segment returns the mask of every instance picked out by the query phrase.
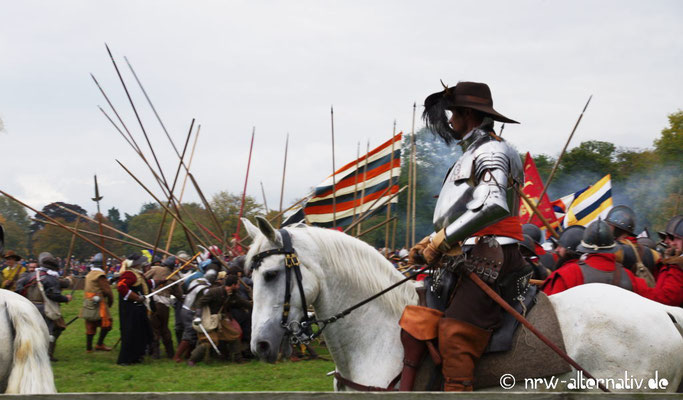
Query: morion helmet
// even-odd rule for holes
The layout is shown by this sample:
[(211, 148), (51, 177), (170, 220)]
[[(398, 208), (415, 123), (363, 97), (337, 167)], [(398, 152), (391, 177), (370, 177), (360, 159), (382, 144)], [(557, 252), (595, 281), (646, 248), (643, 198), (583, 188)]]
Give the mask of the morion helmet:
[(537, 226), (533, 224), (529, 223), (522, 225), (522, 228), (523, 234), (527, 235), (535, 242), (539, 244), (541, 244), (542, 240), (542, 234), (541, 229)]
[(53, 270), (58, 270), (59, 268), (59, 263), (55, 257), (49, 252), (44, 252), (40, 253), (38, 258), (38, 262), (41, 267), (47, 268)]
[(635, 221), (636, 217), (634, 211), (630, 208), (624, 205), (619, 205), (612, 208), (607, 215), (605, 219), (605, 222), (614, 227), (622, 230), (630, 234), (630, 235), (634, 235), (635, 225)]
[(577, 248), (581, 242), (584, 232), (586, 228), (580, 225), (572, 225), (565, 229), (562, 233), (558, 241), (558, 246), (564, 247), (568, 250), (573, 251), (577, 251)]
[(598, 220), (591, 223), (585, 230), (581, 241), (577, 248), (577, 252), (590, 254), (599, 253), (615, 253), (618, 249), (612, 233), (607, 223), (599, 218)]
[(683, 215), (678, 215), (671, 218), (667, 223), (665, 230), (657, 233), (663, 241), (669, 235), (673, 236), (677, 235), (682, 236), (680, 232), (681, 228), (678, 228), (680, 233), (676, 234), (675, 232), (677, 227), (680, 226), (680, 222), (683, 221)]

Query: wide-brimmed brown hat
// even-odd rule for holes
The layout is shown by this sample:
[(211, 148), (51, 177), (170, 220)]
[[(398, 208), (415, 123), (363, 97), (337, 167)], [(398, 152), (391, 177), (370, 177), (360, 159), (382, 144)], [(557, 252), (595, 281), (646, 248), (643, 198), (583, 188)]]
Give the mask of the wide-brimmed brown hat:
[(506, 123), (520, 123), (503, 115), (494, 109), (491, 91), (488, 85), (484, 83), (474, 82), (459, 82), (456, 86), (452, 87), (442, 84), (445, 90), (429, 95), (425, 100), (423, 117), (428, 127), (447, 141), (450, 142), (452, 133), (445, 111), (461, 107), (474, 109), (482, 112), (494, 120)]
[(23, 258), (17, 254), (14, 251), (10, 250), (9, 250), (5, 253), (4, 258), (7, 259), (13, 259), (17, 261), (19, 261)]

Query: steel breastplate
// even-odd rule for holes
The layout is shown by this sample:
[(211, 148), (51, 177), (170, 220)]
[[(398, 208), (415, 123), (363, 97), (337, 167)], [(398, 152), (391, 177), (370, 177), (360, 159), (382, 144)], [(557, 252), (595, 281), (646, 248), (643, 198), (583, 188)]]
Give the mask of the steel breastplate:
[(190, 291), (186, 296), (182, 305), (188, 308), (192, 308), (197, 297), (200, 291), (206, 288), (208, 288), (211, 286), (206, 282), (198, 282)]
[(433, 224), (436, 232), (446, 227), (456, 220), (472, 206), (472, 200), (477, 197), (475, 190), (485, 190), (485, 188), (478, 189), (476, 180), (478, 157), (489, 157), (493, 154), (506, 161), (500, 165), (501, 169), (505, 169), (508, 179), (508, 184), (504, 189), (507, 204), (511, 216), (519, 215), (520, 198), (512, 185), (522, 186), (524, 178), (524, 171), (518, 154), (505, 142), (496, 140), (483, 130), (477, 129), (472, 132), (473, 137), (464, 145), (466, 149), (462, 155), (454, 164), (443, 183), (435, 208), (433, 218)]

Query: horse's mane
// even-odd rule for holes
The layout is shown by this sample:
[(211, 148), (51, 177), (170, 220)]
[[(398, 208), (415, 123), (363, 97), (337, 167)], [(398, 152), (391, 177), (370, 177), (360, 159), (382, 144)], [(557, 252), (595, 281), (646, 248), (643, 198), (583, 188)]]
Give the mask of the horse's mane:
[[(334, 270), (335, 275), (339, 277), (340, 283), (346, 283), (355, 288), (363, 289), (362, 297), (368, 297), (384, 289), (399, 280), (403, 277), (382, 254), (366, 243), (353, 237), (334, 230), (305, 226), (300, 227), (288, 227), (295, 243), (297, 235), (308, 235), (320, 251), (319, 255), (323, 258), (326, 265), (324, 268)], [(406, 304), (417, 304), (417, 295), (413, 284), (406, 283), (385, 294), (374, 301), (383, 305), (393, 314), (400, 316)], [(263, 241), (257, 241), (253, 247), (259, 248)], [(265, 236), (259, 238), (265, 241)]]

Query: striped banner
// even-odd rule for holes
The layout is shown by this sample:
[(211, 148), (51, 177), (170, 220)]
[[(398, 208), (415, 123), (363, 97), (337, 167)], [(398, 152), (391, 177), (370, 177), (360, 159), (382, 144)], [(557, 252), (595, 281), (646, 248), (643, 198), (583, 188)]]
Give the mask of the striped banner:
[[(355, 216), (367, 211), (380, 196), (389, 188), (384, 197), (390, 196), (398, 192), (398, 181), (400, 173), (401, 162), (402, 132), (360, 158), (345, 165), (336, 171), (334, 175), (335, 185), (333, 194), (333, 177), (331, 176), (317, 186), (312, 197), (307, 203), (304, 209), (307, 221), (315, 226), (331, 227), (336, 216), (336, 226), (345, 226), (350, 224)], [(384, 201), (379, 200), (374, 208), (385, 207)], [(398, 197), (392, 199), (390, 203), (397, 203)]]
[(563, 221), (563, 227), (578, 225), (586, 226), (600, 217), (604, 219), (612, 207), (613, 204), (611, 190), (611, 176), (608, 174), (596, 183), (577, 196), (572, 202)]

